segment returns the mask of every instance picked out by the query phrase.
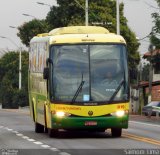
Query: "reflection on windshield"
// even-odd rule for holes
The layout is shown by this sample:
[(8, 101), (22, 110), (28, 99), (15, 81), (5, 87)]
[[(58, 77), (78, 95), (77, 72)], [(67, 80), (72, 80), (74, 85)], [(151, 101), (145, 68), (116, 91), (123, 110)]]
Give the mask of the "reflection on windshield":
[[(120, 45), (92, 45), (91, 48), (91, 65), (92, 81), (91, 85), (92, 87), (91, 91), (92, 97), (94, 100), (109, 101), (115, 92), (116, 92), (117, 88), (123, 79), (124, 80), (124, 74), (125, 70), (124, 69), (123, 58), (125, 61), (122, 51), (124, 50), (121, 50)], [(124, 91), (124, 87), (121, 87), (119, 91), (117, 92), (115, 98), (114, 96), (114, 100), (122, 100), (123, 98)]]
[[(51, 59), (53, 59), (53, 91), (53, 100), (60, 101), (71, 102), (74, 97), (77, 90), (79, 91), (76, 97), (76, 102), (106, 102), (113, 98), (112, 101), (118, 101), (126, 99), (127, 94), (129, 89), (126, 89), (128, 85), (127, 68), (126, 54), (125, 45), (64, 45), (62, 46), (53, 46), (51, 50)], [(78, 90), (82, 82), (85, 81), (82, 87)], [(124, 81), (118, 91), (117, 90), (122, 81)], [(82, 74), (84, 79), (82, 81)]]
[[(82, 76), (83, 74), (83, 79), (85, 82), (82, 89), (79, 93), (76, 99), (76, 101), (81, 101), (85, 100), (85, 96), (89, 96), (89, 89), (88, 85), (89, 81), (89, 64), (88, 59), (87, 46), (85, 45), (80, 45), (78, 46), (57, 46), (52, 49), (53, 51), (53, 55), (54, 69), (53, 78), (54, 98), (55, 100), (64, 101), (72, 101), (73, 98), (78, 88), (81, 83)], [(87, 101), (89, 100), (88, 98)]]

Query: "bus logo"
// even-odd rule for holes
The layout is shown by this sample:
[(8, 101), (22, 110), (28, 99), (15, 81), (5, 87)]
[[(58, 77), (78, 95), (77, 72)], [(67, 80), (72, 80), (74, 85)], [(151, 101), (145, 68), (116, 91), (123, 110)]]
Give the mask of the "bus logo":
[(93, 111), (89, 111), (88, 114), (90, 116), (94, 115), (93, 114)]

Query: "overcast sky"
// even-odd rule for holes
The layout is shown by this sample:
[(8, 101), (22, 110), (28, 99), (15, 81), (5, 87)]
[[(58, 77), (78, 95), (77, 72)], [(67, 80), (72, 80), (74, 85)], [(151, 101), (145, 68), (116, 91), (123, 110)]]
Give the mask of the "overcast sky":
[[(1, 0), (0, 5), (0, 36), (8, 37), (9, 38), (16, 43), (18, 47), (21, 46), (20, 40), (15, 33), (19, 32), (15, 29), (8, 27), (10, 26), (14, 26), (16, 27), (21, 25), (25, 22), (29, 22), (32, 18), (31, 17), (27, 17), (22, 15), (24, 13), (29, 14), (36, 17), (36, 18), (41, 19), (45, 18), (50, 8), (47, 6), (38, 5), (36, 2), (38, 1), (40, 2), (44, 2), (51, 5), (56, 4), (56, 0)], [(118, 0), (121, 2), (123, 1), (125, 5), (124, 8), (124, 13), (128, 20), (128, 23), (130, 27), (136, 34), (137, 38), (142, 38), (149, 34), (153, 25), (151, 15), (151, 13), (156, 11), (154, 8), (149, 6), (148, 4), (152, 5), (156, 7), (156, 5), (155, 0)], [(16, 49), (16, 46), (12, 43), (9, 40), (0, 38), (0, 50), (12, 49)], [(145, 41), (141, 41), (141, 46), (139, 50), (141, 53), (145, 53), (148, 49), (149, 42)]]

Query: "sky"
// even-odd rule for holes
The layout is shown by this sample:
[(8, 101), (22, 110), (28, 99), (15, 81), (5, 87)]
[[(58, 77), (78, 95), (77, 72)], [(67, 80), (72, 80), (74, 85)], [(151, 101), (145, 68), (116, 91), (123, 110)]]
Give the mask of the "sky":
[[(24, 47), (21, 43), (19, 38), (16, 35), (18, 31), (15, 27), (15, 29), (8, 27), (11, 26), (17, 27), (21, 25), (25, 22), (27, 22), (33, 19), (32, 17), (23, 16), (22, 14), (29, 14), (36, 17), (38, 19), (44, 19), (49, 11), (51, 7), (37, 4), (37, 2), (42, 2), (51, 5), (56, 5), (56, 0), (0, 0), (0, 22), (1, 20), (0, 27), (0, 36), (3, 36), (8, 38), (11, 40), (0, 38), (0, 51), (13, 50), (18, 48), (16, 47)], [(124, 2), (124, 16), (127, 18), (130, 29), (135, 32), (136, 36), (141, 39), (149, 34), (153, 25), (151, 15), (152, 12), (158, 11), (149, 5), (156, 6), (155, 0), (119, 0), (119, 2)], [(147, 39), (146, 41), (140, 41), (141, 45), (139, 49), (139, 53), (143, 54), (148, 51), (148, 49), (149, 43)]]

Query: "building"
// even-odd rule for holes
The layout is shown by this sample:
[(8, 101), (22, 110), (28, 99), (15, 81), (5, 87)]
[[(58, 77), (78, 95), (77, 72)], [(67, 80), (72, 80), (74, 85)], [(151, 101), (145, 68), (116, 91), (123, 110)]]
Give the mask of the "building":
[(149, 102), (149, 100), (154, 101), (160, 101), (160, 49), (156, 49), (151, 52), (146, 52), (143, 57), (144, 58), (151, 62), (151, 68), (152, 72), (150, 73), (153, 73), (149, 76), (153, 76), (151, 81), (149, 81), (145, 83), (141, 83), (140, 85), (144, 90), (145, 88), (144, 94), (145, 92), (145, 96), (149, 91), (149, 84), (151, 84), (151, 99), (148, 99)]
[[(130, 96), (131, 100), (130, 105), (130, 113), (135, 114), (140, 114), (143, 107), (143, 106), (147, 104), (151, 101), (160, 101), (160, 48), (159, 50), (155, 50), (151, 53), (152, 52), (146, 52), (143, 56), (143, 58), (150, 62), (152, 62), (150, 70), (152, 71), (150, 75), (148, 76), (153, 77), (148, 81), (142, 81), (140, 76), (144, 76), (140, 72), (137, 78), (137, 84), (133, 85), (132, 86), (130, 90)], [(151, 88), (151, 95), (149, 95), (149, 88)], [(141, 67), (139, 71), (141, 72)]]

